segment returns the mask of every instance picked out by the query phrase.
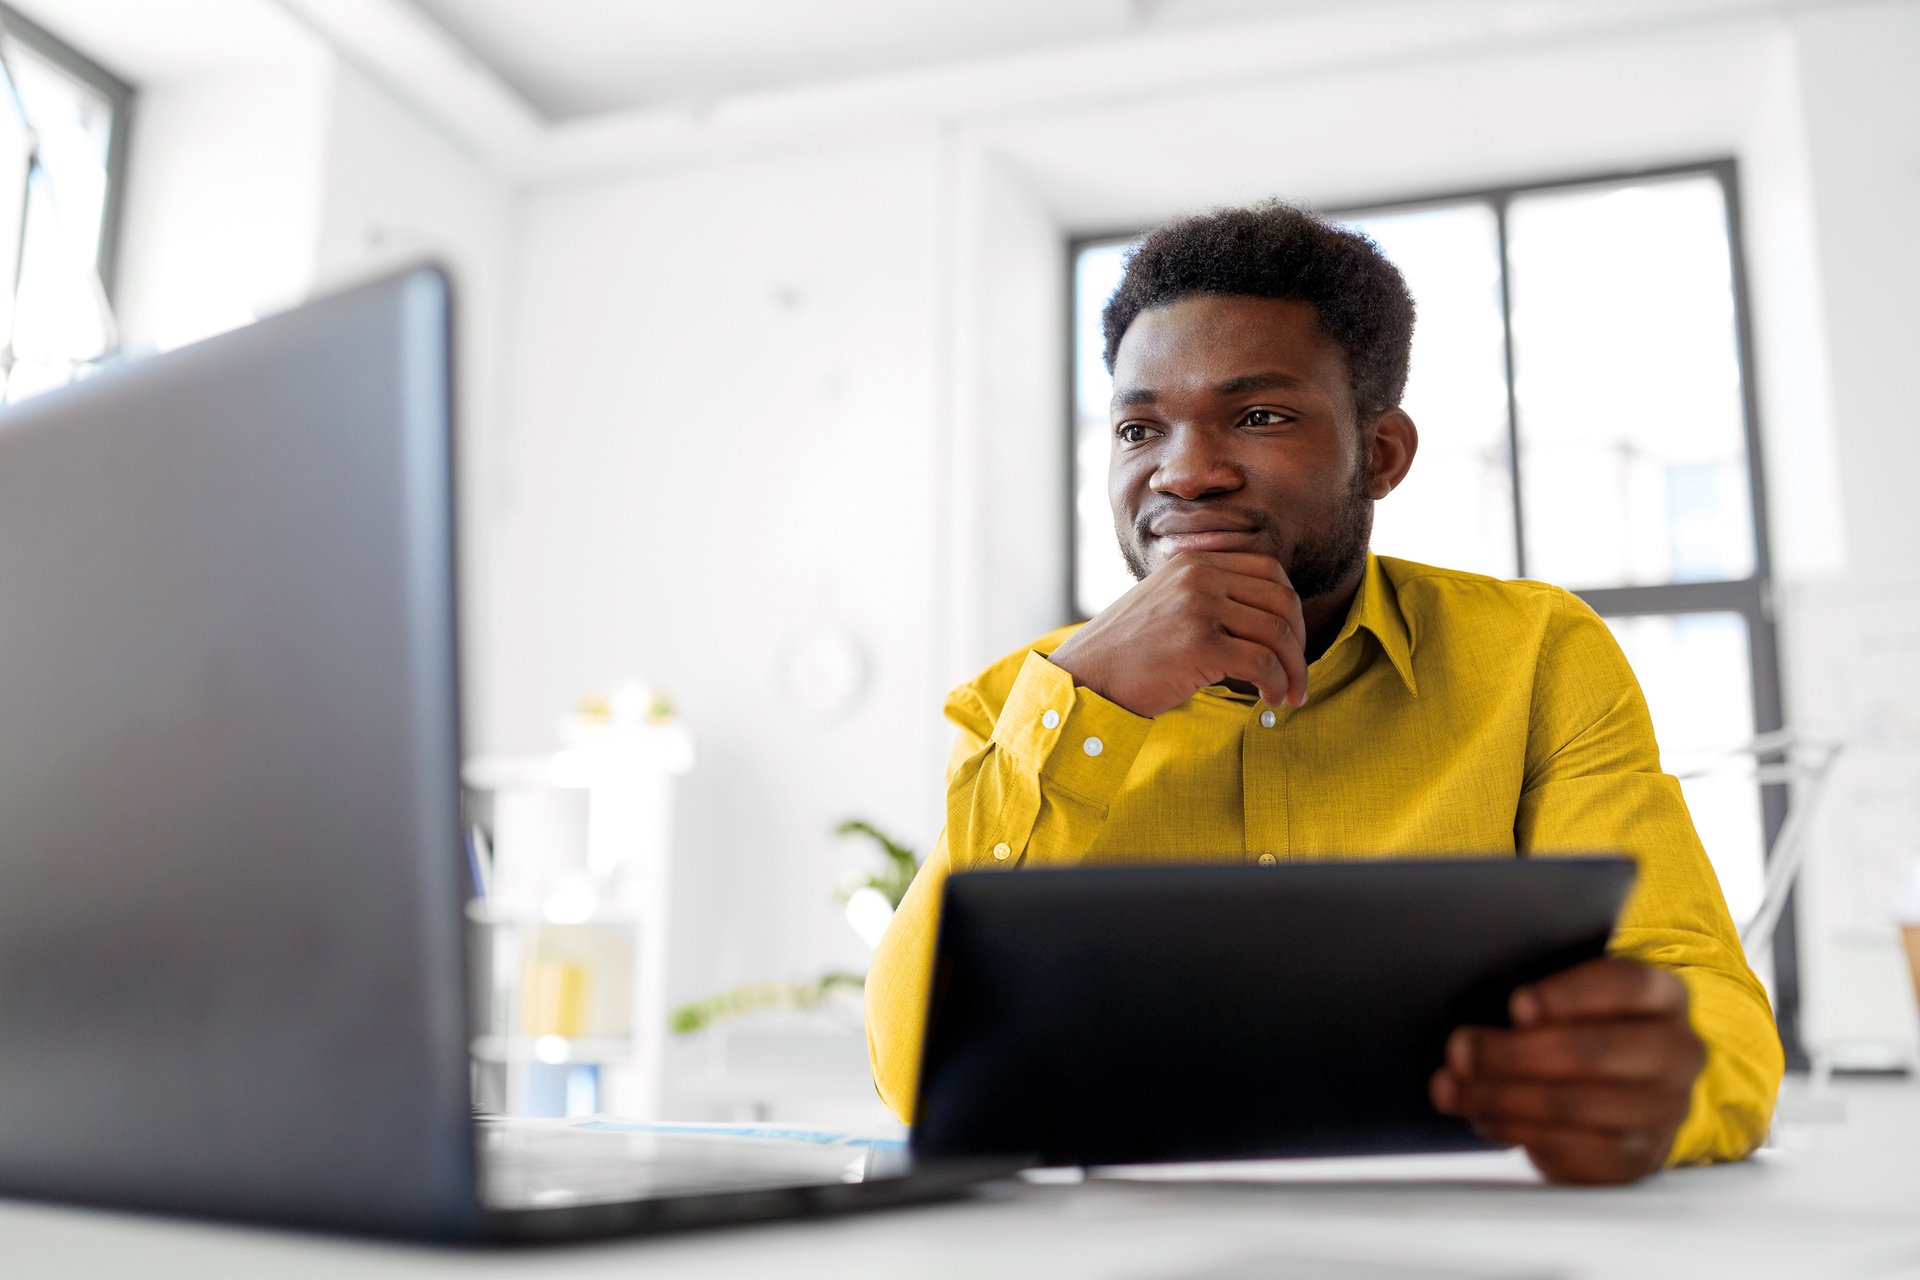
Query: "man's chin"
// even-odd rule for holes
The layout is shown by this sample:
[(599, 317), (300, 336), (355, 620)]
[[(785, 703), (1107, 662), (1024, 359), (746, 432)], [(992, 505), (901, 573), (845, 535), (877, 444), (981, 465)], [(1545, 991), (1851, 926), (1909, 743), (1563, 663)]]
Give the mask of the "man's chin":
[[(1287, 564), (1287, 557), (1275, 553), (1268, 547), (1247, 548), (1280, 561), (1288, 583), (1298, 594), (1302, 601), (1310, 601), (1341, 589), (1355, 573), (1364, 570), (1368, 548), (1364, 544), (1355, 555), (1343, 557), (1337, 567), (1330, 561), (1310, 556), (1300, 565)], [(1155, 538), (1144, 552), (1132, 546), (1122, 545), (1121, 550), (1132, 576), (1140, 582), (1166, 564), (1180, 550), (1164, 548), (1162, 539)]]
[(1120, 549), (1135, 579), (1142, 580), (1182, 553), (1246, 553), (1261, 554), (1277, 560), (1283, 559), (1260, 535), (1222, 532), (1196, 535), (1155, 536), (1148, 539), (1145, 546), (1122, 544)]
[(1347, 588), (1365, 571), (1368, 549), (1363, 543), (1356, 552), (1337, 558), (1309, 558), (1303, 563), (1288, 568), (1289, 581), (1303, 601), (1330, 596)]

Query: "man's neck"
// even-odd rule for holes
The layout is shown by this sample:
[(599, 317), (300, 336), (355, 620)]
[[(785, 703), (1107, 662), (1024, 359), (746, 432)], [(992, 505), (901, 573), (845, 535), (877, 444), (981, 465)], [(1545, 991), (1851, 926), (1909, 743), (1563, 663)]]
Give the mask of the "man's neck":
[(1305, 655), (1309, 664), (1322, 656), (1338, 636), (1346, 621), (1365, 575), (1367, 562), (1364, 558), (1358, 567), (1347, 575), (1331, 590), (1302, 602), (1304, 620), (1308, 631)]

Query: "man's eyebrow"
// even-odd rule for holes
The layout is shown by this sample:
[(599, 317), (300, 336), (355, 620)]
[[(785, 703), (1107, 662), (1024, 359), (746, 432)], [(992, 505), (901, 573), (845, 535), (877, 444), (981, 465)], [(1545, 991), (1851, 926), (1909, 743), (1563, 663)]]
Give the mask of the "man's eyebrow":
[(1275, 371), (1245, 375), (1227, 380), (1217, 385), (1214, 390), (1217, 395), (1230, 396), (1268, 389), (1304, 389), (1308, 386), (1304, 380), (1287, 373)]
[[(1238, 376), (1219, 383), (1213, 389), (1213, 395), (1228, 397), (1270, 389), (1302, 390), (1309, 389), (1309, 383), (1297, 376), (1279, 370)], [(1110, 405), (1115, 408), (1149, 405), (1157, 402), (1157, 393), (1149, 388), (1136, 387), (1116, 389)]]

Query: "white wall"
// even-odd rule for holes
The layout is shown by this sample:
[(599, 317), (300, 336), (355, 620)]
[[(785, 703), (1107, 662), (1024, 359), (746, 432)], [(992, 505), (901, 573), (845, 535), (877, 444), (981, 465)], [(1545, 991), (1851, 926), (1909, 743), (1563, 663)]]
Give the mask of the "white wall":
[[(1824, 365), (1843, 516), (1845, 554), (1830, 572), (1791, 580), (1784, 608), (1791, 712), (1797, 721), (1839, 735), (1851, 743), (1822, 809), (1804, 896), (1809, 1036), (1864, 1064), (1903, 1054), (1920, 1062), (1920, 1029), (1913, 1017), (1912, 993), (1889, 921), (1907, 868), (1920, 862), (1920, 575), (1920, 507), (1911, 496), (1912, 478), (1920, 468), (1920, 423), (1907, 372), (1920, 345), (1920, 259), (1911, 232), (1920, 220), (1920, 100), (1913, 69), (1920, 52), (1920, 5), (1883, 2), (1805, 16), (1795, 23), (1796, 71), (1802, 96), (1818, 294), (1806, 311), (1821, 321), (1820, 341), (1773, 353), (1782, 370)], [(1775, 493), (1790, 495), (1803, 481), (1797, 453), (1777, 457)]]
[(947, 535), (946, 615), (940, 659), (946, 683), (959, 683), (985, 664), (1064, 622), (1069, 475), (1064, 433), (1069, 311), (1067, 242), (1058, 219), (1025, 175), (1001, 155), (970, 137), (950, 137), (942, 154), (951, 197), (946, 265), (952, 279), (950, 316), (944, 336), (948, 418), (943, 423), (949, 462), (939, 496)]
[(256, 59), (233, 54), (219, 64), (141, 83), (133, 123), (116, 309), (127, 349), (137, 352), (172, 348), (287, 308), (313, 295), (418, 260), (446, 263), (457, 282), (462, 580), (470, 737), (479, 748), (491, 740), (487, 714), (494, 704), (487, 646), (489, 510), (501, 497), (497, 444), (505, 416), (504, 325), (515, 250), (515, 188), (318, 40), (295, 31)]
[[(512, 425), (506, 453), (508, 496), (496, 528), (493, 633), (498, 745), (523, 750), (551, 745), (554, 720), (585, 693), (636, 676), (666, 687), (695, 736), (700, 761), (681, 792), (671, 994), (704, 995), (721, 985), (865, 964), (831, 894), (840, 872), (870, 855), (829, 835), (838, 819), (859, 815), (925, 842), (940, 794), (940, 495), (949, 426), (939, 376), (944, 307), (938, 148), (930, 141), (824, 149), (533, 192), (527, 202), (511, 347)], [(864, 692), (841, 712), (817, 709), (794, 660), (848, 636), (867, 664)]]
[(501, 699), (492, 665), (489, 627), (493, 582), (489, 538), (506, 496), (500, 442), (507, 417), (507, 318), (517, 252), (517, 194), (513, 187), (349, 62), (335, 60), (330, 85), (313, 268), (317, 287), (324, 290), (422, 260), (438, 261), (450, 271), (455, 287), (458, 453), (464, 681), (467, 689), (465, 735), (476, 754), (493, 742), (492, 712)]
[(1911, 241), (1920, 217), (1920, 86), (1916, 83), (1915, 56), (1920, 53), (1920, 4), (1885, 3), (1805, 15), (1795, 25), (1822, 290), (1820, 301), (1845, 506), (1847, 570), (1862, 580), (1916, 581), (1915, 553), (1920, 550), (1920, 509), (1911, 499), (1911, 477), (1920, 473), (1920, 435), (1911, 384), (1898, 371), (1911, 368), (1920, 344), (1920, 256)]
[(271, 61), (141, 86), (131, 137), (116, 304), (124, 346), (135, 352), (174, 348), (285, 308), (305, 297), (313, 282), (319, 225), (331, 61), (317, 45), (303, 54), (281, 52)]

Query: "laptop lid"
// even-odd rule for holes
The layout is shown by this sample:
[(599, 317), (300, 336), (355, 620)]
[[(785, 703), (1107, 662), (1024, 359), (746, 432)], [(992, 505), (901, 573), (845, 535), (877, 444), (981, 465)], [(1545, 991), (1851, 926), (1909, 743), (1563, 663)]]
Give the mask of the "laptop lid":
[(436, 269), (416, 269), (168, 355), (121, 367), (5, 412), (0, 427), (0, 1193), (411, 1233), (459, 1234), (477, 1213), (464, 1003), (452, 507), (448, 283)]
[(1462, 1120), (1436, 1112), (1427, 1095), (1448, 1035), (1461, 1024), (1501, 1025), (1514, 987), (1602, 954), (1635, 870), (1619, 857), (1466, 860), (1391, 859), (1264, 866), (1153, 866), (967, 873), (947, 883), (911, 1150), (920, 1158), (1026, 1154), (1040, 1164), (1089, 1165), (1228, 1158), (1457, 1150), (1486, 1146)]

